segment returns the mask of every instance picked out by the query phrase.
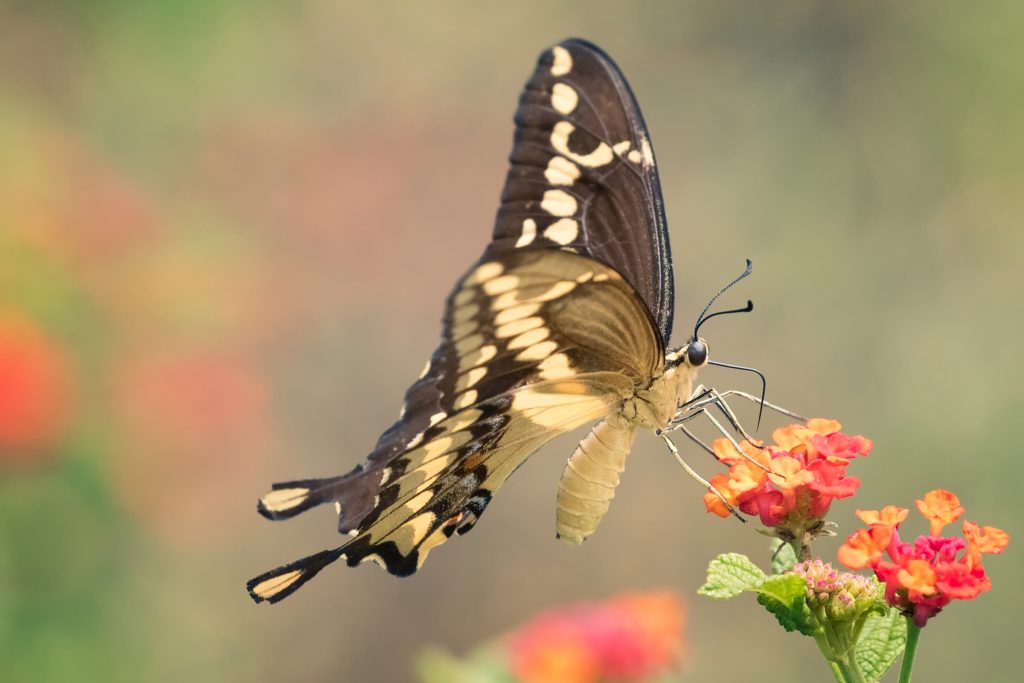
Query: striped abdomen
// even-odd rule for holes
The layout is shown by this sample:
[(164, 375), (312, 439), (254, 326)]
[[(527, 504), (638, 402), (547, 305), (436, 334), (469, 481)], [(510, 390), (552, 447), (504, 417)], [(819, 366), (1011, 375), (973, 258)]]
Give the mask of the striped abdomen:
[(580, 443), (568, 462), (562, 476), (557, 497), (556, 523), (558, 536), (571, 543), (580, 544), (594, 532), (608, 509), (617, 487), (635, 436), (635, 426), (620, 413), (615, 413), (598, 424)]

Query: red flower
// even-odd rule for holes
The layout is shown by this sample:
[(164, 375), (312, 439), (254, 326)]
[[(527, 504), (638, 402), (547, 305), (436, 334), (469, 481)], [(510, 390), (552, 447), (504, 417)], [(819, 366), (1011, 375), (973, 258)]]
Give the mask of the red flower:
[(868, 454), (874, 446), (870, 440), (860, 436), (851, 437), (839, 431), (841, 425), (836, 420), (811, 419), (804, 425), (795, 424), (773, 431), (774, 446), (742, 442), (742, 455), (728, 439), (717, 439), (712, 448), (721, 461), (730, 465), (729, 473), (713, 476), (711, 483), (723, 497), (710, 492), (703, 497), (708, 511), (723, 517), (729, 515), (729, 505), (745, 514), (759, 516), (764, 525), (798, 535), (817, 524), (827, 513), (833, 499), (851, 496), (859, 488), (860, 480), (846, 475), (846, 468), (852, 458)]
[(683, 611), (679, 596), (669, 592), (626, 595), (601, 603), (570, 606), (542, 614), (510, 635), (506, 644), (516, 676), (526, 683), (594, 683), (598, 681), (642, 681), (677, 666), (682, 652)]
[(889, 505), (881, 511), (858, 511), (857, 515), (871, 527), (856, 531), (839, 550), (839, 560), (848, 567), (855, 569), (870, 567), (884, 584), (887, 601), (912, 617), (916, 625), (921, 627), (954, 599), (966, 600), (975, 598), (992, 586), (981, 562), (982, 554), (1000, 554), (1010, 541), (1006, 533), (993, 527), (981, 527), (970, 522), (964, 522), (963, 530), (965, 538), (937, 536), (944, 526), (955, 521), (965, 511), (955, 494), (940, 489), (929, 492), (920, 500), (916, 501), (918, 509), (931, 523), (930, 535), (919, 536), (912, 545), (900, 539), (897, 528), (907, 515), (907, 510)]
[(65, 432), (70, 417), (71, 387), (68, 359), (63, 351), (52, 342), (30, 321), (9, 317), (0, 317), (0, 460), (31, 460), (56, 445)]

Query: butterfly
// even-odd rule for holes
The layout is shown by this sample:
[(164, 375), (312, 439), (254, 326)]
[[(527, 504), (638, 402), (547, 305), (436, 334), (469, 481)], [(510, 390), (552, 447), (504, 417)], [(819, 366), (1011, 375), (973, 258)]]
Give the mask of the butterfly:
[(515, 117), (514, 144), (492, 238), (478, 262), (458, 281), (445, 304), (441, 343), (406, 394), (399, 420), (384, 432), (365, 462), (342, 476), (277, 483), (258, 501), (258, 513), (271, 520), (287, 519), (321, 504), (334, 503), (338, 513), (338, 532), (351, 536), (346, 542), (257, 576), (246, 585), (254, 601), (276, 603), (294, 592), (326, 566), (342, 558), (350, 567), (371, 559), (399, 577), (416, 573), (432, 548), (472, 529), (508, 476), (551, 438), (599, 420), (568, 460), (555, 498), (557, 531), (561, 538), (578, 544), (592, 534), (607, 511), (637, 431), (666, 429), (692, 394), (697, 370), (708, 363), (708, 344), (695, 333), (683, 347), (670, 348), (674, 301), (671, 256), (655, 157), (637, 102), (619, 68), (605, 52), (585, 40), (569, 39), (543, 52), (521, 95)]

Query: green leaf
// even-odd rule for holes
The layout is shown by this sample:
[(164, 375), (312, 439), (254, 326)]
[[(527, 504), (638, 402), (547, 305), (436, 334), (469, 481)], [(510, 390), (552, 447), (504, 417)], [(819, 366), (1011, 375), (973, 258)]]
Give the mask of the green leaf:
[(814, 636), (819, 628), (806, 605), (806, 583), (804, 578), (792, 573), (770, 577), (755, 589), (758, 594), (758, 602), (774, 615), (781, 625), (788, 631), (797, 631), (805, 635)]
[(458, 658), (443, 650), (435, 647), (429, 647), (420, 653), (416, 661), (416, 669), (420, 683), (515, 683), (516, 679), (508, 672), (505, 662), (493, 652), (489, 650), (478, 651), (463, 659)]
[(744, 555), (736, 553), (720, 554), (708, 565), (706, 582), (698, 590), (698, 594), (717, 599), (728, 599), (747, 591), (756, 589), (767, 577), (763, 571)]
[(891, 610), (889, 614), (882, 616), (871, 615), (864, 624), (854, 651), (854, 657), (864, 676), (869, 681), (877, 681), (882, 677), (904, 650), (906, 639), (906, 620), (897, 610)]
[(792, 546), (777, 538), (772, 540), (771, 547), (772, 557), (771, 565), (773, 574), (781, 574), (790, 570), (796, 563), (796, 554)]

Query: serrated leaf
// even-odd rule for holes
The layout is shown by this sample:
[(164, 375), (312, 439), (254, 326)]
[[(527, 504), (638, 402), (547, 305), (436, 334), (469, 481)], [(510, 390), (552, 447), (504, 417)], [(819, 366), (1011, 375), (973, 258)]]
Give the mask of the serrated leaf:
[(805, 635), (813, 636), (819, 628), (806, 605), (806, 583), (804, 578), (793, 574), (786, 574), (769, 578), (755, 589), (758, 594), (758, 602), (774, 615), (781, 625), (788, 631), (797, 631)]
[(796, 554), (792, 546), (777, 538), (772, 540), (771, 547), (772, 557), (771, 565), (773, 574), (781, 574), (790, 570), (797, 563)]
[(756, 589), (767, 577), (763, 571), (744, 555), (736, 553), (720, 554), (708, 564), (706, 583), (698, 589), (698, 594), (717, 599), (728, 599), (747, 591)]
[(854, 650), (855, 659), (867, 681), (878, 681), (892, 665), (904, 650), (906, 639), (906, 620), (897, 610), (891, 610), (889, 614), (882, 616), (871, 616), (865, 622)]

